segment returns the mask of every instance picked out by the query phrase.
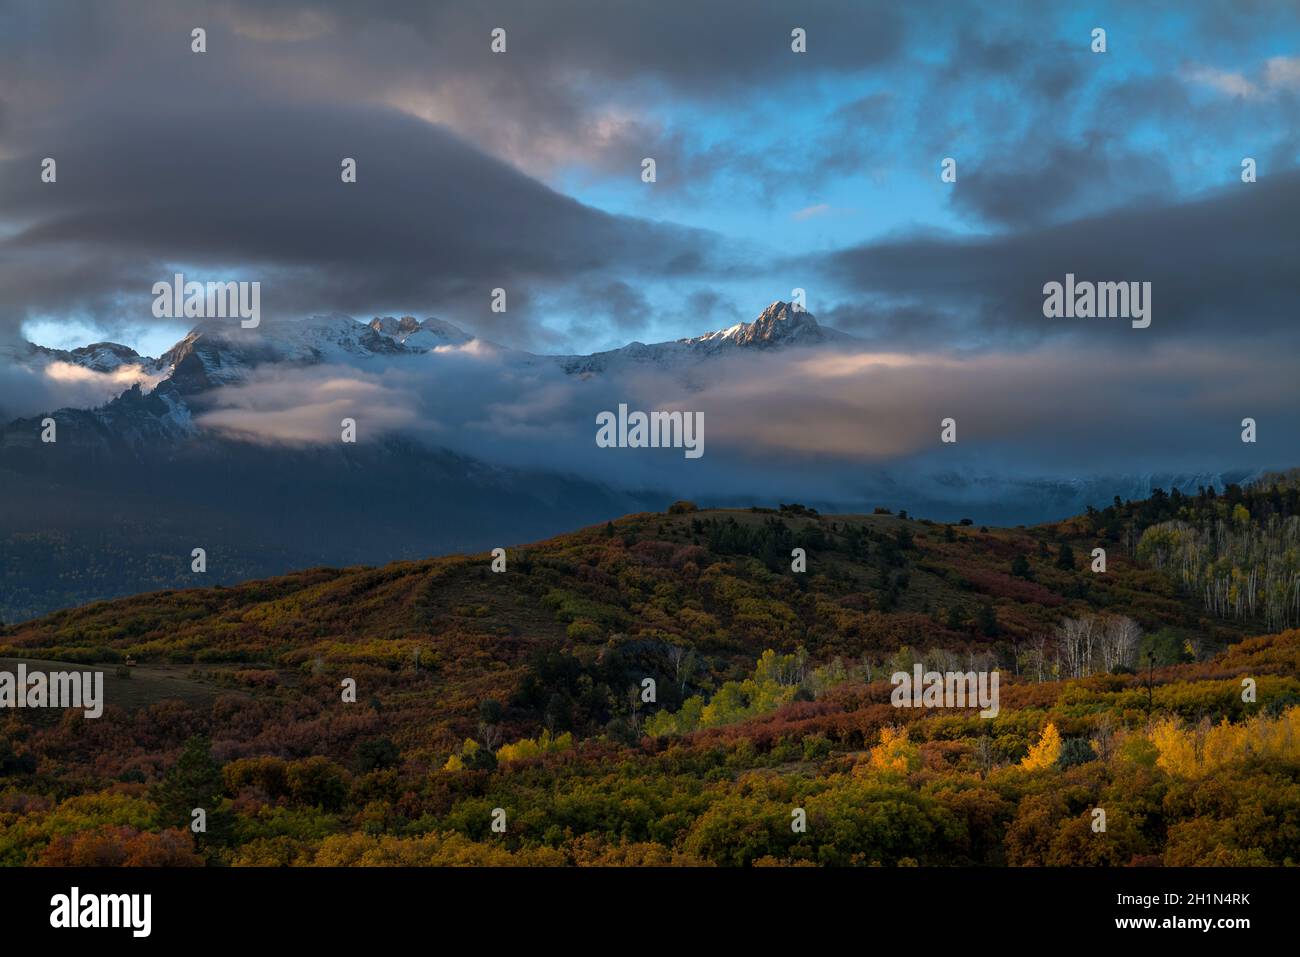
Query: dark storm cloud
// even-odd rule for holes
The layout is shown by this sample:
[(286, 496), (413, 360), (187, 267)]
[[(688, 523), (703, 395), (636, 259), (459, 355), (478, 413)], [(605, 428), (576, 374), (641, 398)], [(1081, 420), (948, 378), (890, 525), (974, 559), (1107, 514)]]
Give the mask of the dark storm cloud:
[[(58, 184), (39, 182), (40, 153), (19, 154), (0, 167), (0, 206), (24, 228), (4, 241), (0, 276), (9, 306), (48, 312), (71, 306), (111, 312), (118, 299), (138, 318), (148, 318), (152, 282), (166, 278), (166, 262), (239, 270), (240, 277), (263, 280), (264, 308), (299, 313), (314, 310), (364, 311), (376, 305), (473, 300), (485, 314), (491, 288), (555, 282), (605, 270), (624, 270), (639, 276), (678, 275), (716, 265), (713, 239), (703, 232), (611, 216), (560, 195), (442, 130), (397, 112), (226, 100), (210, 96), (187, 110), (101, 113), (82, 117), (44, 145), (60, 161)], [(358, 183), (340, 183), (340, 160), (346, 155), (358, 160)]]
[[(629, 328), (645, 298), (632, 284), (657, 275), (682, 279), (732, 268), (706, 232), (605, 214), (555, 192), (521, 171), (518, 154), (532, 154), (544, 166), (547, 142), (584, 143), (588, 91), (644, 80), (709, 96), (759, 75), (768, 56), (758, 34), (769, 31), (776, 51), (788, 48), (788, 17), (771, 4), (729, 25), (713, 13), (654, 8), (616, 10), (603, 4), (499, 5), (487, 10), (446, 4), (124, 3), (18, 4), (0, 12), (0, 136), (0, 288), (5, 336), (32, 315), (84, 314), (108, 329), (149, 319), (150, 288), (170, 262), (262, 280), (267, 312), (443, 309), (483, 332), (525, 346), (546, 338), (527, 311), (557, 284), (576, 282), (607, 291), (610, 317)], [(848, 68), (886, 56), (898, 42), (897, 18), (882, 13), (877, 32), (850, 42), (825, 31), (822, 68)], [(509, 70), (487, 52), (489, 30), (499, 24), (509, 28)], [(631, 121), (605, 137), (615, 154), (648, 134)], [(189, 30), (197, 24), (209, 30), (209, 53), (196, 57), (189, 50)], [(338, 178), (344, 155), (359, 161), (358, 184), (344, 187)], [(510, 312), (488, 312), (489, 290), (508, 288)], [(60, 163), (57, 185), (37, 179), (44, 155)], [(412, 90), (429, 90), (437, 99), (428, 111)], [(824, 14), (813, 8), (801, 21), (811, 27)]]
[[(611, 3), (606, 0), (517, 0), (484, 4), (430, 3), (425, 0), (363, 4), (342, 0), (315, 2), (249, 0), (220, 4), (216, 9), (226, 24), (247, 35), (295, 35), (294, 27), (316, 18), (321, 34), (347, 35), (384, 21), (412, 33), (439, 53), (438, 61), (427, 64), (432, 75), (481, 66), (491, 29), (507, 29), (512, 68), (522, 85), (546, 76), (596, 76), (606, 81), (639, 81), (650, 76), (672, 88), (707, 96), (729, 94), (756, 82), (770, 83), (777, 59), (789, 54), (790, 30), (797, 26), (806, 29), (817, 52), (814, 70), (851, 72), (896, 56), (903, 38), (903, 21), (896, 5), (884, 2), (849, 3), (844, 0), (808, 0), (795, 8), (779, 0), (704, 4), (691, 0), (660, 0), (654, 3)], [(849, 14), (862, 30), (842, 29)]]
[[(1133, 350), (1167, 339), (1216, 338), (1229, 342), (1268, 337), (1296, 340), (1295, 304), (1300, 293), (1300, 229), (1300, 172), (1290, 171), (1249, 184), (1240, 183), (1187, 203), (1139, 206), (993, 237), (913, 236), (860, 245), (807, 265), (825, 267), (831, 277), (862, 296), (862, 303), (829, 314), (838, 325), (878, 342), (880, 334), (900, 336), (893, 342), (1007, 348), (1060, 335), (1122, 342)], [(1125, 320), (1044, 318), (1042, 285), (1064, 279), (1066, 272), (1088, 281), (1151, 281), (1154, 317), (1150, 329), (1133, 330)]]
[(591, 317), (609, 324), (622, 333), (639, 331), (651, 311), (651, 305), (641, 290), (620, 280), (590, 282), (582, 284), (578, 292), (578, 302), (574, 303), (575, 308), (585, 306)]
[(1136, 202), (1154, 202), (1168, 193), (1169, 169), (1158, 155), (1135, 153), (1115, 144), (1112, 137), (1098, 132), (1077, 143), (1030, 140), (984, 163), (966, 165), (952, 191), (952, 207), (984, 223), (1019, 228), (1042, 225), (1086, 213), (1090, 204), (1111, 208)]
[[(646, 242), (633, 235), (629, 222), (584, 206), (545, 187), (464, 144), (449, 133), (395, 113), (315, 107), (207, 103), (204, 108), (145, 117), (117, 115), (78, 125), (77, 134), (51, 149), (62, 158), (63, 177), (55, 190), (18, 171), (39, 168), (36, 156), (19, 157), (6, 168), (3, 200), (12, 215), (37, 221), (11, 241), (16, 244), (104, 243), (182, 258), (215, 258), (237, 250), (255, 260), (340, 267), (426, 264), (431, 271), (477, 279), (499, 275), (506, 259), (522, 274), (555, 275), (637, 255), (649, 271), (680, 270), (683, 252), (698, 256), (703, 233), (645, 225)], [(354, 188), (344, 188), (339, 179), (342, 156), (356, 157), (361, 171)], [(164, 131), (187, 129), (194, 132), (167, 142)]]
[[(451, 4), (149, 3), (124, 0), (87, 7), (64, 2), (16, 4), (1, 13), (0, 154), (1, 324), (9, 335), (26, 317), (80, 313), (107, 330), (148, 320), (149, 290), (168, 262), (260, 278), (267, 312), (442, 310), (489, 335), (526, 347), (548, 341), (528, 310), (564, 282), (613, 291), (601, 299), (618, 328), (632, 329), (645, 297), (633, 284), (656, 275), (681, 279), (746, 271), (747, 255), (724, 264), (716, 239), (698, 231), (608, 215), (555, 193), (527, 175), (582, 150), (590, 169), (625, 166), (656, 149), (670, 170), (663, 187), (707, 182), (731, 161), (727, 155), (695, 152), (683, 138), (633, 114), (599, 115), (593, 108), (611, 88), (634, 93), (648, 112), (670, 94), (712, 99), (880, 63), (896, 54), (901, 40), (900, 17), (887, 7), (852, 12), (871, 29), (849, 34), (834, 26), (845, 13), (842, 3), (816, 3), (798, 12), (818, 51), (804, 73), (788, 67), (790, 12), (778, 3), (747, 4), (743, 18), (687, 2), (627, 7), (591, 2), (498, 4), (483, 8)], [(509, 61), (495, 60), (487, 50), (490, 29), (508, 29)], [(58, 185), (40, 184), (35, 172), (47, 154), (60, 162)], [(359, 160), (359, 182), (344, 189), (337, 176), (343, 155)], [(511, 312), (488, 313), (488, 289), (507, 287)], [(198, 24), (208, 29), (208, 54), (192, 55), (188, 32)]]
[[(848, 2), (610, 3), (603, 0), (513, 0), (489, 3), (110, 0), (94, 3), (10, 3), (0, 10), (0, 333), (33, 314), (89, 313), (105, 326), (148, 318), (149, 289), (167, 262), (182, 262), (262, 280), (268, 312), (442, 311), (485, 335), (522, 347), (550, 343), (555, 333), (533, 323), (545, 305), (587, 290), (599, 298), (587, 320), (633, 335), (651, 303), (647, 283), (664, 281), (691, 288), (770, 270), (762, 258), (709, 234), (605, 214), (548, 188), (535, 178), (558, 168), (582, 176), (627, 175), (647, 152), (660, 158), (659, 193), (695, 189), (723, 216), (719, 197), (770, 203), (783, 189), (809, 193), (823, 178), (932, 167), (937, 156), (958, 155), (963, 166), (951, 208), (970, 225), (1007, 232), (983, 241), (915, 236), (861, 246), (831, 257), (828, 272), (861, 297), (822, 315), (843, 326), (902, 337), (921, 326), (989, 343), (1045, 334), (1033, 321), (1046, 279), (1105, 267), (1113, 278), (1155, 272), (1157, 319), (1183, 301), (1190, 316), (1233, 297), (1200, 294), (1219, 270), (1215, 256), (1191, 251), (1192, 270), (1162, 253), (1216, 236), (1215, 224), (1169, 222), (1164, 236), (1151, 196), (1183, 157), (1142, 154), (1107, 131), (1147, 120), (1196, 134), (1196, 122), (1236, 130), (1261, 121), (1236, 103), (1188, 99), (1186, 82), (1165, 72), (1172, 38), (1143, 37), (1161, 57), (1150, 76), (1103, 70), (1081, 37), (1038, 4), (972, 6), (968, 17), (946, 17), (946, 5)], [(810, 128), (784, 141), (781, 123), (748, 139), (694, 136), (693, 118), (770, 102)], [(1248, 38), (1295, 15), (1268, 5), (1197, 4), (1193, 49), (1224, 33)], [(1245, 199), (1266, 219), (1261, 230), (1241, 221), (1226, 260), (1246, 259), (1252, 229), (1262, 239), (1240, 297), (1271, 281), (1268, 237), (1278, 209), (1260, 201), (1278, 186), (1266, 176)], [(1113, 238), (1091, 212), (1125, 205), (1112, 222), (1142, 239)], [(60, 159), (58, 186), (39, 184), (36, 165), (45, 154)], [(808, 29), (809, 56), (791, 57), (788, 36), (793, 25)], [(337, 178), (341, 156), (358, 158), (359, 183), (344, 187)], [(209, 53), (191, 55), (188, 31), (199, 24), (209, 29)], [(1272, 173), (1294, 163), (1286, 142), (1264, 154)], [(508, 287), (510, 312), (489, 313), (488, 290)], [(489, 54), (489, 32), (508, 29), (508, 55)], [(1121, 23), (1113, 33), (1118, 63), (1133, 44)]]
[[(365, 97), (453, 127), (462, 136), (531, 174), (546, 174), (577, 161), (589, 174), (624, 175), (648, 154), (681, 173), (664, 181), (665, 189), (679, 190), (722, 167), (730, 170), (744, 159), (728, 155), (743, 143), (701, 150), (688, 131), (671, 128), (664, 115), (683, 100), (712, 108), (802, 84), (811, 93), (823, 77), (850, 74), (893, 61), (903, 44), (903, 16), (893, 4), (811, 0), (795, 9), (775, 0), (703, 4), (682, 0), (647, 3), (609, 3), (604, 0), (514, 0), (485, 4), (411, 2), (238, 2), (171, 6), (166, 21), (171, 33), (187, 32), (189, 22), (209, 25), (212, 53), (237, 61), (239, 70), (278, 90), (305, 88), (347, 101)], [(796, 25), (808, 31), (811, 55), (790, 63), (790, 33)], [(507, 54), (498, 58), (489, 52), (490, 33), (496, 27), (507, 31)], [(153, 23), (157, 43), (168, 43)]]

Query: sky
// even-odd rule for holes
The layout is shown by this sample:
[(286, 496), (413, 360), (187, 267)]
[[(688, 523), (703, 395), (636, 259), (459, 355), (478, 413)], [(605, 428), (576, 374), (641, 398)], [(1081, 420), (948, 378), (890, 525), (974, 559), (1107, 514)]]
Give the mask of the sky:
[[(1225, 436), (1243, 414), (1274, 415), (1273, 437), (1294, 408), (1300, 249), (1300, 7), (1270, 2), (1033, 3), (878, 3), (845, 0), (610, 3), (606, 0), (485, 0), (476, 3), (106, 0), (100, 3), (10, 0), (0, 6), (0, 336), (65, 348), (107, 338), (157, 356), (187, 331), (186, 323), (151, 316), (152, 283), (171, 277), (260, 280), (263, 312), (273, 322), (319, 313), (438, 316), (508, 348), (574, 354), (700, 334), (747, 320), (799, 287), (816, 319), (862, 339), (857, 376), (816, 364), (767, 370), (762, 390), (741, 376), (718, 390), (736, 441), (786, 434), (797, 449), (817, 408), (816, 453), (835, 454), (866, 406), (924, 410), (925, 422), (972, 394), (989, 395), (988, 420), (1041, 447), (1055, 420), (1088, 418), (1078, 434), (1118, 455), (1150, 446), (1149, 430), (1117, 439), (1113, 417), (1125, 411), (1157, 428), (1173, 414), (1208, 420)], [(1124, 321), (1045, 318), (1042, 286), (1070, 273), (1084, 280), (1152, 283), (1152, 326), (1138, 331)], [(776, 397), (803, 410), (775, 431), (762, 407)], [(1170, 459), (1192, 464), (1205, 437), (1198, 432)], [(340, 182), (341, 158), (357, 159), (357, 183)], [(40, 181), (42, 158), (57, 159), (57, 182)], [(206, 29), (207, 52), (191, 52), (193, 28)], [(492, 289), (507, 289), (507, 311), (491, 311)], [(505, 29), (506, 52), (491, 51), (493, 29)], [(806, 53), (791, 50), (793, 29), (806, 31)], [(940, 178), (945, 158), (956, 160), (956, 182)], [(1244, 158), (1255, 160), (1256, 181), (1242, 182)], [(643, 159), (655, 159), (655, 182), (642, 181)], [(1106, 52), (1093, 52), (1095, 28), (1105, 29)], [(1281, 453), (1300, 451), (1293, 428)]]
[[(172, 268), (262, 277), (269, 310), (284, 317), (320, 312), (439, 315), (512, 347), (574, 353), (690, 335), (750, 318), (800, 287), (817, 317), (882, 344), (941, 338), (956, 348), (987, 348), (1057, 334), (1035, 319), (1002, 318), (1024, 251), (1059, 247), (1081, 277), (1135, 236), (1122, 261), (1139, 273), (1179, 270), (1181, 262), (1247, 260), (1253, 286), (1271, 280), (1268, 246), (1294, 251), (1300, 15), (1291, 4), (1202, 2), (1130, 5), (783, 3), (476, 3), (110, 2), (8, 2), (0, 11), (0, 297), (4, 326), (57, 346), (109, 337), (157, 354), (186, 329), (149, 313), (151, 283)], [(1216, 322), (1210, 310), (1253, 305), (1183, 275), (1161, 324)], [(1230, 251), (1210, 220), (1253, 203), (1258, 214)], [(512, 292), (506, 314), (489, 311), (490, 288)], [(358, 159), (358, 183), (340, 184), (341, 157)], [(1259, 182), (1240, 183), (1242, 157), (1256, 158)], [(59, 162), (57, 184), (39, 182), (41, 159)], [(190, 51), (193, 26), (207, 30), (207, 53)], [(957, 160), (957, 182), (940, 181), (943, 158)], [(1093, 27), (1106, 29), (1107, 52), (1091, 52)], [(491, 52), (491, 30), (506, 29), (506, 53)], [(656, 183), (642, 182), (641, 160), (656, 159)], [(793, 28), (806, 30), (806, 54), (791, 51)], [(1286, 300), (1295, 279), (1262, 292)], [(1168, 231), (1188, 216), (1202, 232)]]

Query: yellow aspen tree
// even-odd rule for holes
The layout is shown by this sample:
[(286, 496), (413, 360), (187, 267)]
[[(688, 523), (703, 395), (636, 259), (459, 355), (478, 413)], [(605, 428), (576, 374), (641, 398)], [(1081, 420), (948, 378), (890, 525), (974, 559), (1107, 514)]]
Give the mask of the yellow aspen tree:
[(880, 744), (870, 750), (870, 767), (874, 772), (887, 774), (906, 774), (919, 768), (919, 749), (909, 741), (908, 729), (904, 726), (883, 726), (880, 731)]
[(1062, 744), (1060, 735), (1054, 724), (1049, 722), (1045, 728), (1039, 742), (1032, 746), (1028, 754), (1021, 763), (1021, 767), (1027, 770), (1042, 770), (1052, 767), (1057, 761), (1060, 755)]

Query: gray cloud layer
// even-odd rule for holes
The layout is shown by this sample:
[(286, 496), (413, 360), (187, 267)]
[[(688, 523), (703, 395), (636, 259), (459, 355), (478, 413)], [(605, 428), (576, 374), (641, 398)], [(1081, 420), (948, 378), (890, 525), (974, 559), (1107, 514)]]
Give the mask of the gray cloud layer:
[[(0, 203), (23, 228), (0, 244), (6, 255), (0, 274), (10, 311), (35, 313), (78, 307), (108, 315), (120, 310), (147, 319), (152, 282), (168, 275), (167, 264), (192, 264), (263, 281), (264, 309), (291, 314), (339, 309), (363, 312), (385, 303), (471, 303), (486, 323), (490, 290), (498, 285), (514, 292), (611, 270), (634, 276), (679, 276), (725, 268), (714, 238), (702, 232), (608, 215), (568, 199), (441, 130), (399, 113), (294, 107), (263, 101), (254, 105), (208, 98), (201, 107), (146, 115), (103, 113), (72, 125), (42, 149), (60, 160), (60, 182), (43, 185), (30, 171), (38, 169), (41, 152), (21, 154), (0, 165)], [(358, 183), (344, 188), (338, 177), (343, 156), (357, 158)], [(166, 129), (178, 132), (174, 141), (159, 136)]]
[[(1081, 48), (1063, 45), (1039, 4), (985, 5), (954, 26), (945, 6), (811, 2), (613, 4), (600, 0), (482, 4), (237, 2), (159, 4), (130, 0), (93, 4), (13, 3), (0, 12), (0, 337), (34, 316), (93, 316), (104, 328), (148, 321), (152, 284), (180, 265), (195, 277), (260, 279), (268, 314), (443, 312), (489, 337), (522, 347), (556, 348), (545, 307), (558, 303), (574, 314), (573, 335), (636, 337), (657, 302), (648, 287), (677, 282), (693, 290), (677, 308), (692, 333), (754, 317), (721, 290), (736, 279), (807, 275), (820, 320), (866, 337), (870, 349), (911, 351), (909, 362), (870, 357), (809, 364), (765, 359), (720, 370), (702, 393), (687, 395), (669, 378), (583, 384), (464, 355), (430, 368), (395, 362), (377, 379), (331, 368), (255, 378), (206, 412), (207, 425), (262, 440), (305, 441), (349, 403), (371, 410), (374, 431), (408, 430), (493, 461), (585, 469), (621, 482), (762, 483), (761, 463), (782, 460), (828, 491), (851, 489), (860, 470), (885, 460), (1099, 470), (1153, 448), (1179, 466), (1241, 455), (1233, 427), (1244, 414), (1270, 420), (1271, 453), (1294, 454), (1284, 411), (1293, 407), (1300, 208), (1295, 135), (1283, 136), (1261, 157), (1261, 181), (1242, 185), (1228, 160), (1215, 180), (1233, 185), (1189, 198), (1169, 186), (1203, 129), (1246, 143), (1251, 130), (1294, 124), (1295, 92), (1276, 71), (1228, 77), (1186, 62), (1171, 38), (1148, 38), (1157, 71), (1104, 74)], [(542, 182), (574, 165), (574, 177), (624, 176), (649, 152), (678, 172), (664, 186), (765, 200), (847, 175), (961, 155), (962, 173), (949, 209), (978, 235), (915, 230), (818, 255), (773, 256), (751, 242), (655, 220), (609, 215)], [(677, 457), (597, 454), (590, 436), (593, 413), (625, 400), (646, 407), (697, 402), (710, 421), (710, 455), (693, 471)], [(1153, 327), (1140, 332), (1119, 321), (1044, 319), (1041, 286), (1070, 272), (1082, 279), (1153, 283)], [(706, 141), (670, 121), (663, 104), (719, 112), (804, 93), (815, 130), (797, 138), (758, 129), (752, 141)], [(1295, 13), (1261, 4), (1202, 3), (1187, 13), (1191, 32), (1222, 56), (1251, 56), (1260, 33)], [(962, 434), (983, 450), (931, 460), (927, 439), (954, 408), (962, 409)], [(793, 21), (807, 28), (817, 55), (791, 63), (787, 42)], [(82, 403), (106, 384), (85, 379), (40, 387)], [(486, 52), (490, 29), (509, 26), (509, 68)], [(1147, 122), (1159, 144), (1140, 151), (1117, 133)], [(18, 370), (0, 378), (0, 402), (33, 389)], [(196, 24), (209, 28), (209, 54), (191, 55), (187, 35)], [(814, 94), (829, 80), (862, 95), (825, 102)], [(58, 185), (38, 182), (41, 157), (59, 158)], [(490, 313), (488, 291), (507, 287), (510, 312)], [(358, 159), (357, 185), (339, 183), (341, 157)]]
[[(1127, 145), (1116, 132), (1153, 123), (1175, 148), (1213, 128), (1245, 141), (1262, 123), (1274, 130), (1295, 114), (1294, 86), (1251, 73), (1262, 95), (1245, 100), (1189, 94), (1203, 71), (1174, 39), (1142, 35), (1154, 73), (1107, 71), (1082, 46), (1063, 40), (1061, 19), (1036, 4), (987, 4), (953, 19), (945, 6), (815, 0), (793, 9), (781, 2), (610, 4), (601, 0), (510, 0), (489, 5), (226, 0), (216, 3), (117, 0), (93, 5), (53, 0), (10, 4), (0, 14), (0, 335), (33, 313), (88, 312), (110, 327), (143, 318), (144, 293), (169, 259), (259, 272), (271, 311), (441, 311), (513, 345), (546, 347), (556, 336), (542, 327), (544, 303), (573, 302), (577, 288), (601, 297), (590, 319), (635, 336), (653, 302), (639, 284), (689, 278), (694, 292), (771, 269), (768, 255), (670, 224), (609, 216), (544, 187), (535, 176), (573, 165), (577, 176), (626, 175), (649, 152), (672, 170), (658, 189), (741, 194), (765, 203), (784, 191), (811, 192), (825, 179), (961, 156), (963, 176), (951, 195), (954, 214), (1007, 235), (985, 245), (912, 238), (842, 253), (829, 274), (868, 294), (895, 298), (875, 327), (909, 329), (913, 317), (960, 309), (992, 339), (1007, 332), (1000, 300), (1020, 299), (1019, 274), (1005, 259), (991, 270), (1014, 287), (989, 297), (972, 278), (982, 313), (954, 300), (968, 280), (932, 266), (918, 278), (916, 262), (953, 251), (965, 264), (1081, 232), (1076, 220), (1119, 210), (1097, 228), (1123, 228), (1169, 192), (1179, 161)], [(1222, 56), (1250, 57), (1259, 37), (1295, 24), (1295, 13), (1269, 4), (1154, 4), (1150, 16), (1178, 13), (1191, 39)], [(796, 133), (759, 129), (750, 140), (711, 141), (669, 121), (667, 105), (726, 112), (794, 92)], [(63, 174), (57, 188), (37, 183), (34, 163), (46, 154), (59, 157)], [(1262, 157), (1271, 178), (1294, 164), (1295, 138)], [(787, 38), (793, 22), (807, 29), (814, 54), (791, 62)], [(512, 286), (511, 311), (503, 317), (486, 311), (486, 287)], [(831, 80), (863, 95), (826, 111), (819, 91)], [(337, 161), (347, 154), (361, 162), (357, 187), (340, 189)], [(487, 53), (489, 31), (509, 27), (509, 61)], [(1112, 25), (1117, 57), (1133, 42), (1133, 23), (1119, 18)], [(191, 55), (187, 35), (196, 24), (209, 30), (209, 53)], [(1243, 195), (1243, 213), (1269, 215), (1268, 204)], [(861, 326), (861, 305), (827, 316)], [(1148, 230), (1145, 249), (1166, 240)]]
[[(1300, 295), (1300, 229), (1300, 172), (1289, 171), (1249, 184), (1240, 183), (1194, 201), (1178, 204), (1142, 204), (1076, 220), (987, 237), (905, 237), (857, 246), (807, 264), (861, 294), (860, 302), (827, 313), (827, 320), (880, 342), (1007, 348), (1045, 339), (1067, 338), (1141, 351), (1158, 341), (1220, 340), (1236, 349), (1262, 337), (1297, 344), (1295, 303)], [(1043, 318), (1043, 284), (1063, 280), (1067, 272), (1088, 281), (1151, 281), (1154, 317), (1150, 329), (1133, 331), (1126, 321)]]
[[(687, 386), (675, 372), (648, 370), (583, 379), (565, 375), (547, 362), (522, 367), (508, 356), (474, 347), (371, 363), (364, 369), (328, 366), (273, 370), (218, 392), (197, 419), (201, 425), (242, 439), (278, 444), (337, 443), (340, 417), (354, 417), (364, 442), (399, 432), (500, 465), (577, 474), (622, 488), (678, 490), (680, 494), (754, 496), (801, 494), (824, 501), (855, 501), (877, 485), (880, 470), (900, 477), (942, 474), (1086, 477), (1130, 471), (1139, 460), (1143, 471), (1275, 466), (1300, 456), (1300, 437), (1289, 422), (1300, 393), (1291, 356), (1248, 344), (1229, 357), (1210, 346), (1163, 345), (1121, 357), (1095, 345), (1071, 350), (1037, 348), (1018, 355), (959, 356), (944, 350), (898, 354), (839, 348), (743, 354), (714, 361)], [(679, 449), (605, 449), (595, 446), (596, 415), (624, 403), (632, 410), (677, 409), (704, 414), (705, 455), (688, 461)], [(1240, 443), (1240, 420), (1247, 415), (1260, 422), (1261, 442), (1253, 447)], [(958, 422), (958, 444), (940, 443), (940, 421), (951, 416)]]

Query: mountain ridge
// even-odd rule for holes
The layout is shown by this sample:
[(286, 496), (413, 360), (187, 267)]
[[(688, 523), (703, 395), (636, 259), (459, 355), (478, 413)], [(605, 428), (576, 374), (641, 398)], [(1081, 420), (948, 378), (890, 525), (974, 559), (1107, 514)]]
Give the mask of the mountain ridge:
[[(816, 323), (813, 315), (776, 300), (756, 320), (694, 337), (649, 344), (635, 342), (614, 350), (586, 355), (540, 354), (510, 349), (467, 333), (454, 324), (437, 318), (375, 317), (366, 323), (339, 312), (264, 324), (256, 330), (245, 330), (227, 320), (204, 319), (158, 358), (143, 356), (126, 346), (106, 341), (70, 350), (54, 350), (28, 343), (8, 348), (9, 359), (35, 368), (60, 361), (102, 373), (136, 369), (135, 381), (122, 383), (122, 390), (99, 406), (66, 406), (10, 420), (0, 427), (0, 445), (31, 446), (18, 432), (28, 431), (45, 414), (72, 427), (73, 441), (88, 441), (102, 449), (106, 433), (121, 431), (119, 446), (141, 451), (149, 442), (182, 440), (199, 435), (192, 403), (214, 389), (241, 383), (264, 365), (305, 366), (332, 362), (365, 369), (369, 359), (422, 355), (476, 345), (522, 367), (551, 364), (579, 378), (646, 365), (674, 372), (688, 381), (693, 366), (738, 350), (766, 350), (853, 343), (857, 339)], [(152, 394), (162, 401), (143, 401)]]
[(11, 359), (63, 361), (97, 371), (111, 371), (131, 362), (168, 377), (180, 376), (187, 392), (236, 381), (240, 367), (269, 362), (314, 362), (372, 355), (418, 354), (477, 341), (489, 349), (529, 361), (555, 360), (566, 371), (594, 371), (614, 356), (633, 356), (639, 361), (660, 361), (686, 354), (698, 359), (715, 355), (729, 348), (767, 349), (794, 346), (859, 343), (857, 338), (817, 323), (812, 314), (779, 299), (764, 309), (755, 320), (693, 336), (647, 344), (636, 340), (619, 348), (587, 354), (537, 353), (511, 349), (469, 333), (449, 321), (430, 316), (420, 321), (413, 316), (376, 316), (367, 322), (342, 313), (318, 314), (267, 323), (252, 333), (232, 326), (229, 320), (204, 319), (158, 358), (142, 355), (125, 345), (105, 341), (62, 351), (24, 342), (8, 351)]

